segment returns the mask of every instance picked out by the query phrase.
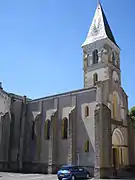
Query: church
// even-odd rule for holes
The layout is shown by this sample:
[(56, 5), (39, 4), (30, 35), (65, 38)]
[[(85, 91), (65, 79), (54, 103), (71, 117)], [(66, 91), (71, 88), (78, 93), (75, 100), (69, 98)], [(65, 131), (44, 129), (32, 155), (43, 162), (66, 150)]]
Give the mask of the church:
[(135, 133), (128, 116), (128, 97), (121, 85), (120, 54), (120, 49), (116, 42), (109, 25), (103, 9), (99, 2), (91, 25), (84, 43), (82, 44), (83, 56), (84, 87), (81, 89), (51, 96), (39, 98), (40, 99), (30, 99), (25, 96), (21, 96), (4, 91), (2, 84), (0, 87), (0, 170), (4, 171), (42, 173), (55, 173), (57, 168), (58, 168), (62, 165), (71, 163), (89, 168), (95, 177), (108, 177), (112, 175), (114, 169), (120, 170), (135, 165), (135, 140), (134, 142)]

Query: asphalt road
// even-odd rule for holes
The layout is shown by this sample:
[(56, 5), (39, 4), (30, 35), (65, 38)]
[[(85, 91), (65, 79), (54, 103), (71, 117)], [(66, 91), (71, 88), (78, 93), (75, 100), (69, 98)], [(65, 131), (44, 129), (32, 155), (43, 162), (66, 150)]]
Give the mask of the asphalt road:
[(35, 174), (24, 174), (14, 173), (10, 173), (0, 172), (0, 180), (57, 180), (57, 176), (55, 175), (49, 175)]
[[(0, 180), (57, 180), (57, 176), (55, 175), (51, 175), (35, 174), (26, 174), (12, 173), (0, 172)], [(125, 175), (122, 177), (117, 179), (126, 179), (130, 180), (128, 179), (133, 179), (135, 180), (135, 176), (129, 176)], [(113, 178), (109, 178), (113, 180), (115, 179)], [(90, 180), (94, 180), (94, 178), (93, 178)]]

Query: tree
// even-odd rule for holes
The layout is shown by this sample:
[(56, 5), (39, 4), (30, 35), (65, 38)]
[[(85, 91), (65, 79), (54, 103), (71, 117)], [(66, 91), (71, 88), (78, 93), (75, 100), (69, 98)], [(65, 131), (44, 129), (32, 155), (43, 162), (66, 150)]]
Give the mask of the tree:
[(133, 126), (135, 127), (135, 106), (133, 106), (129, 111), (129, 116)]

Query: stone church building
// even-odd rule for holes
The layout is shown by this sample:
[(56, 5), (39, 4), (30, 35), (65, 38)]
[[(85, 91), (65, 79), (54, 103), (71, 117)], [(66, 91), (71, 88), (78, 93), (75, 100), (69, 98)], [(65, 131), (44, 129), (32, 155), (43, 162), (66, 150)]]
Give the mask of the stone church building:
[(86, 39), (82, 45), (83, 57), (84, 87), (81, 89), (64, 93), (38, 99), (30, 99), (25, 96), (14, 95), (13, 93), (5, 92), (1, 84), (0, 93), (0, 170), (5, 171), (35, 172), (54, 173), (59, 166), (65, 164), (70, 163), (88, 167), (90, 169), (92, 169), (95, 177), (107, 177), (112, 175), (114, 167), (119, 170), (135, 164), (135, 147), (134, 142), (135, 132), (130, 123), (128, 115), (128, 98), (124, 90), (121, 86), (120, 53), (120, 49), (116, 42), (100, 3), (98, 3), (94, 18), (90, 27)]

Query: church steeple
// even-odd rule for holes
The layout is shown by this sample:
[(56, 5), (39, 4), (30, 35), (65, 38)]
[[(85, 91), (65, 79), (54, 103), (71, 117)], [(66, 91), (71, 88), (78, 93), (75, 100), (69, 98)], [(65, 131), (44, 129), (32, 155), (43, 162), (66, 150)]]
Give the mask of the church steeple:
[(106, 17), (102, 7), (100, 1), (98, 1), (97, 9), (96, 10), (92, 23), (88, 32), (88, 34), (85, 41), (82, 45), (82, 47), (93, 42), (98, 40), (107, 38), (110, 39), (118, 48), (118, 45), (117, 45), (114, 37), (110, 27), (109, 25)]
[[(98, 2), (98, 3), (96, 11), (86, 39), (82, 46), (83, 50), (83, 60), (84, 66), (83, 70), (84, 72), (84, 87), (88, 87), (95, 86), (97, 81), (108, 81), (113, 77), (112, 73), (114, 69), (117, 71), (117, 76), (119, 80), (119, 85), (120, 83), (120, 50), (117, 44), (113, 35), (102, 7), (99, 1)], [(116, 72), (114, 76), (116, 77)]]

